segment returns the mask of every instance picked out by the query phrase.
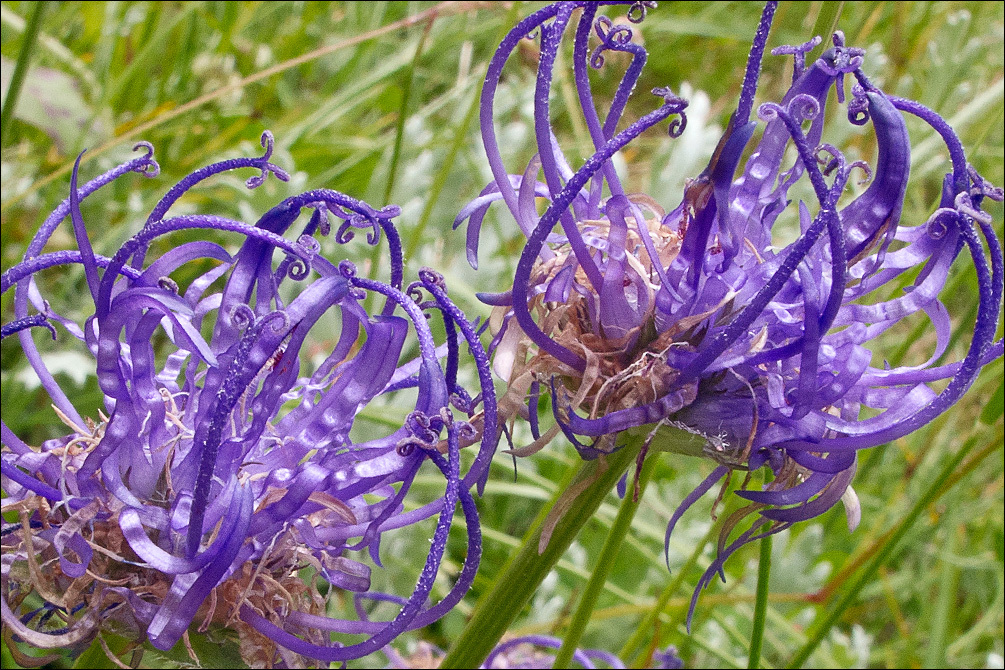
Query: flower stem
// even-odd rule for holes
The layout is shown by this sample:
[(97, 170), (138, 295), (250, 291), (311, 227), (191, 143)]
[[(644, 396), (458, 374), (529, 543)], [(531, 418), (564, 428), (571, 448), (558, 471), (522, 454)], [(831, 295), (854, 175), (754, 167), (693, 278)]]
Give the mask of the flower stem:
[(760, 667), (760, 660), (768, 603), (770, 570), (771, 562), (772, 536), (760, 539), (760, 550), (759, 565), (752, 633), (748, 661), (748, 668), (755, 669)]
[[(554, 527), (547, 545), (539, 554), (539, 544), (547, 521), (541, 514), (526, 537), (520, 549), (499, 572), (490, 591), (479, 599), (472, 617), (443, 660), (440, 668), (477, 668), (482, 663), (584, 526), (641, 450), (642, 440), (631, 441), (617, 452), (581, 465), (566, 492), (576, 485), (586, 485), (568, 505), (563, 516)], [(552, 506), (563, 502), (560, 491), (558, 498)]]
[(13, 120), (15, 109), (27, 71), (31, 56), (35, 48), (43, 14), (48, 3), (44, 2), (36, 2), (24, 33), (22, 44), (0, 115), (0, 137), (3, 145), (9, 144), (9, 127)]
[[(592, 616), (598, 598), (606, 582), (607, 577), (616, 560), (626, 534), (640, 505), (629, 482), (629, 488), (626, 492), (619, 511), (575, 612), (570, 622), (569, 628), (553, 663), (554, 668), (571, 667), (572, 658), (586, 627)], [(638, 481), (639, 499), (644, 492), (653, 470), (656, 459), (650, 458), (644, 462)]]

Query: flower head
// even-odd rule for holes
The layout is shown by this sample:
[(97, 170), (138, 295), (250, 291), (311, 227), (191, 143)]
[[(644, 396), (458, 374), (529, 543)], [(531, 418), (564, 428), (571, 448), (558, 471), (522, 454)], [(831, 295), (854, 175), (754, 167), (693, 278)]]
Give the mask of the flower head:
[[(672, 138), (683, 132), (688, 103), (665, 88), (653, 89), (658, 107), (633, 122), (621, 121), (629, 97), (639, 81), (647, 52), (633, 40), (633, 29), (599, 14), (603, 3), (552, 4), (523, 20), (503, 41), (489, 67), (482, 96), (482, 135), (494, 181), (458, 216), (457, 225), (468, 219), (468, 256), (475, 261), (480, 223), (491, 203), (502, 200), (527, 238), (509, 291), (482, 298), (495, 307), (494, 368), (510, 385), (500, 404), (506, 419), (529, 415), (535, 443), (513, 451), (528, 455), (562, 431), (586, 459), (619, 449), (621, 435), (648, 435), (644, 445), (670, 443), (669, 449), (704, 455), (717, 463), (711, 475), (680, 506), (669, 522), (666, 539), (683, 512), (731, 471), (770, 468), (773, 480), (762, 489), (738, 492), (752, 503), (723, 524), (719, 555), (701, 581), (695, 596), (739, 546), (819, 515), (843, 499), (853, 527), (860, 513), (851, 485), (858, 451), (909, 434), (946, 411), (971, 385), (982, 366), (1002, 354), (1002, 341), (993, 341), (1002, 299), (1002, 251), (981, 201), (1003, 197), (968, 164), (959, 139), (945, 121), (921, 104), (884, 93), (866, 76), (864, 50), (849, 46), (837, 32), (832, 47), (808, 67), (805, 58), (820, 39), (771, 52), (795, 57), (793, 82), (781, 100), (760, 104), (752, 120), (758, 78), (776, 3), (768, 2), (753, 41), (738, 104), (705, 169), (676, 196), (633, 194), (616, 172), (612, 158), (638, 136), (669, 118)], [(540, 35), (540, 53), (534, 101), (534, 129), (538, 152), (526, 167), (510, 173), (503, 164), (493, 124), (493, 105), (502, 67), (520, 39)], [(941, 135), (951, 159), (939, 208), (925, 221), (901, 220), (912, 151), (903, 115), (916, 115)], [(575, 170), (564, 156), (552, 127), (549, 99), (559, 48), (571, 22), (575, 24), (571, 75), (594, 153)], [(981, 294), (968, 354), (955, 364), (936, 365), (948, 346), (951, 316), (939, 297), (953, 262), (962, 254), (971, 257)], [(905, 318), (927, 314), (938, 337), (930, 358), (920, 366), (878, 367), (872, 361), (878, 338)], [(869, 127), (878, 151), (874, 162), (851, 160), (827, 140), (824, 111), (832, 92), (850, 124)], [(615, 50), (632, 56), (605, 115), (597, 111), (588, 69), (604, 67), (604, 55)], [(540, 394), (552, 392), (555, 426), (542, 432), (536, 416)], [(781, 245), (775, 223), (786, 218), (799, 224), (795, 241)], [(648, 4), (634, 3), (627, 16), (640, 22)], [(852, 180), (860, 176), (869, 187), (852, 194)], [(539, 216), (536, 200), (547, 201)]]
[[(79, 202), (132, 171), (154, 177), (158, 169), (150, 145), (137, 145), (142, 154), (78, 188), (75, 166), (69, 196), (43, 223), (20, 263), (2, 274), (2, 292), (14, 289), (14, 319), (3, 325), (3, 337), (18, 336), (25, 357), (70, 433), (34, 448), (3, 424), (3, 509), (19, 519), (3, 527), (2, 617), (15, 636), (37, 648), (84, 647), (104, 629), (124, 630), (159, 649), (170, 649), (195, 625), (236, 628), (248, 664), (295, 663), (297, 654), (325, 661), (344, 661), (377, 651), (400, 633), (435, 621), (463, 596), (473, 579), (480, 554), (479, 524), (469, 488), (484, 479), (492, 449), (484, 449), (462, 473), (459, 450), (482, 430), (496, 434), (492, 383), (471, 394), (457, 382), (458, 361), (464, 342), (471, 348), (482, 381), (492, 381), (475, 328), (448, 299), (442, 277), (426, 268), (406, 287), (393, 206), (379, 210), (334, 190), (315, 190), (285, 199), (253, 224), (205, 214), (169, 216), (170, 207), (200, 180), (243, 167), (261, 171), (246, 183), (255, 189), (270, 173), (285, 181), (287, 174), (271, 162), (272, 136), (263, 134), (263, 157), (228, 160), (197, 170), (167, 192), (138, 231), (109, 258), (94, 253)], [(415, 588), (392, 621), (330, 619), (324, 593), (369, 594), (372, 561), (378, 567), (383, 533), (437, 515), (439, 520)], [(56, 382), (32, 330), (65, 331), (92, 355), (105, 407), (78, 407)], [(336, 242), (347, 243), (361, 229), (373, 245), (386, 235), (391, 255), (390, 283), (362, 277), (348, 260), (335, 265), (321, 254), (317, 235), (328, 235), (334, 219)], [(468, 550), (460, 575), (447, 596), (434, 606), (427, 603), (458, 502), (467, 523)], [(39, 276), (83, 265), (88, 300), (61, 313), (46, 300)], [(384, 435), (353, 431), (358, 413), (386, 393), (414, 407), (400, 426)], [(407, 512), (403, 501), (423, 464), (443, 476), (443, 495)], [(69, 216), (78, 249), (43, 253), (55, 229)], [(180, 241), (168, 251), (150, 259), (151, 244), (168, 235)], [(332, 631), (362, 636), (355, 644), (332, 644)], [(444, 324), (445, 340), (436, 342), (428, 319), (435, 317)], [(374, 314), (363, 308), (368, 294), (384, 302)], [(241, 243), (236, 253), (214, 240), (229, 237)]]

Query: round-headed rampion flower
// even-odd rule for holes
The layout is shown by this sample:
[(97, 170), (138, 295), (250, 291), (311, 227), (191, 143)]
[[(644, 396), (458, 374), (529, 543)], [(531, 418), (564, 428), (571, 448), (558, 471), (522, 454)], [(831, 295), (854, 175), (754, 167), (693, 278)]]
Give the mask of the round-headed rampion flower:
[[(526, 635), (509, 639), (501, 643), (488, 655), (482, 667), (487, 669), (496, 668), (554, 668), (555, 656), (538, 650), (534, 647), (542, 647), (557, 650), (562, 647), (562, 640), (553, 636), (539, 635)], [(627, 667), (622, 660), (609, 652), (598, 649), (576, 649), (572, 658), (578, 666), (589, 669), (596, 668), (599, 662), (603, 668), (622, 669)], [(656, 668), (677, 669), (684, 667), (675, 647), (671, 645), (664, 650), (654, 650), (650, 663), (646, 667)]]
[[(538, 650), (539, 647), (556, 650), (561, 648), (562, 640), (553, 636), (541, 635), (524, 635), (511, 638), (497, 645), (488, 655), (480, 667), (485, 669), (500, 668), (554, 668), (555, 655)], [(407, 659), (388, 649), (388, 654), (393, 668), (436, 667), (441, 663), (444, 655), (442, 651), (426, 643), (420, 643), (418, 651)], [(589, 669), (600, 667), (624, 669), (626, 665), (619, 657), (599, 649), (576, 649), (571, 658), (577, 666)], [(671, 645), (664, 650), (654, 649), (649, 664), (645, 667), (675, 669), (684, 667), (675, 647)]]
[[(480, 531), (470, 487), (485, 478), (492, 440), (487, 440), (472, 466), (462, 473), (459, 451), (482, 427), (495, 436), (495, 404), (488, 361), (474, 328), (447, 297), (441, 276), (422, 269), (418, 282), (404, 288), (400, 241), (392, 221), (398, 208), (377, 209), (333, 190), (314, 190), (284, 200), (253, 225), (208, 214), (168, 216), (170, 208), (189, 189), (210, 176), (243, 167), (262, 171), (247, 183), (253, 189), (271, 173), (284, 180), (287, 174), (271, 163), (272, 137), (266, 132), (264, 157), (224, 161), (196, 171), (168, 191), (141, 228), (109, 258), (94, 253), (79, 202), (129, 172), (158, 173), (150, 145), (137, 145), (143, 154), (78, 188), (75, 166), (69, 197), (43, 223), (20, 263), (2, 274), (2, 292), (14, 289), (14, 318), (3, 326), (3, 338), (13, 334), (70, 434), (33, 448), (3, 423), (2, 482), (4, 519), (0, 604), (4, 626), (18, 639), (37, 648), (83, 648), (107, 629), (169, 650), (195, 626), (236, 629), (245, 661), (259, 667), (280, 661), (293, 668), (299, 655), (327, 662), (358, 658), (378, 650), (402, 632), (434, 622), (460, 599), (472, 582), (480, 554)], [(330, 618), (326, 594), (370, 592), (371, 570), (364, 553), (379, 567), (381, 534), (439, 515), (427, 556), (417, 556), (418, 582), (392, 621)], [(78, 407), (58, 384), (32, 334), (63, 329), (92, 355), (105, 407)], [(362, 278), (348, 260), (336, 265), (321, 255), (315, 234), (328, 234), (334, 217), (339, 244), (364, 228), (372, 245), (387, 236), (391, 255), (390, 283)], [(467, 523), (467, 555), (452, 590), (436, 605), (427, 603), (458, 503)], [(384, 393), (415, 406), (398, 429), (361, 440), (352, 432), (358, 412)], [(87, 302), (57, 312), (43, 294), (45, 274), (66, 271), (83, 266)], [(406, 512), (404, 501), (413, 480), (425, 463), (443, 475), (444, 493), (432, 502)], [(458, 359), (466, 341), (486, 385), (472, 396), (457, 381)], [(78, 249), (43, 252), (50, 236), (68, 216)], [(432, 316), (443, 322), (446, 340), (436, 343), (429, 326)], [(154, 259), (147, 253), (182, 232), (181, 241)], [(384, 302), (380, 311), (369, 315), (362, 304), (369, 294)], [(293, 240), (288, 235), (306, 208), (312, 215)], [(231, 236), (241, 245), (235, 254), (214, 240)], [(332, 643), (331, 633), (348, 633), (353, 643)]]
[[(482, 94), (481, 133), (494, 180), (456, 219), (467, 222), (469, 260), (476, 261), (480, 224), (491, 203), (502, 200), (527, 238), (510, 291), (482, 297), (495, 307), (494, 369), (510, 386), (499, 407), (505, 420), (528, 415), (535, 443), (514, 451), (529, 455), (562, 431), (587, 459), (618, 449), (627, 431), (648, 446), (661, 427), (677, 427), (675, 449), (703, 454), (717, 463), (710, 476), (684, 500), (669, 522), (666, 539), (684, 511), (732, 470), (772, 469), (773, 480), (762, 489), (738, 492), (752, 504), (723, 524), (719, 555), (701, 580), (694, 597), (740, 546), (821, 514), (843, 499), (853, 527), (860, 511), (851, 485), (858, 451), (905, 436), (946, 411), (971, 385), (982, 366), (1002, 354), (1002, 341), (993, 341), (1002, 297), (1002, 250), (981, 200), (1003, 197), (968, 164), (958, 136), (936, 113), (920, 104), (883, 93), (864, 74), (864, 50), (846, 46), (840, 32), (818, 60), (806, 67), (805, 56), (820, 40), (771, 52), (795, 56), (794, 80), (782, 99), (759, 106), (760, 126), (750, 115), (775, 3), (767, 4), (751, 48), (739, 103), (706, 168), (676, 198), (632, 194), (617, 175), (611, 158), (639, 135), (672, 116), (670, 136), (682, 133), (687, 103), (664, 87), (652, 90), (663, 103), (634, 122), (621, 122), (627, 101), (639, 80), (648, 52), (632, 40), (634, 30), (597, 13), (605, 3), (568, 2), (551, 5), (524, 19), (505, 37), (489, 66)], [(540, 55), (534, 100), (534, 130), (538, 154), (513, 174), (503, 165), (493, 123), (494, 100), (505, 62), (521, 39), (540, 37)], [(901, 221), (911, 152), (903, 114), (917, 115), (940, 135), (952, 160), (939, 207), (927, 220)], [(571, 76), (595, 153), (573, 170), (552, 130), (549, 100), (557, 55), (570, 23), (575, 23)], [(938, 297), (953, 263), (961, 253), (972, 258), (979, 288), (979, 308), (965, 359), (935, 366), (949, 344), (950, 315)], [(929, 318), (937, 338), (929, 360), (917, 366), (876, 367), (872, 363), (875, 338), (915, 314)], [(825, 139), (824, 110), (832, 91), (853, 125), (870, 125), (879, 153), (873, 165), (850, 160)], [(589, 68), (602, 68), (605, 52), (630, 53), (630, 63), (603, 118), (592, 96)], [(779, 247), (772, 228), (783, 214), (799, 226), (796, 241)], [(537, 425), (540, 395), (551, 390), (556, 421), (548, 432)], [(857, 196), (845, 195), (856, 170), (871, 183)], [(633, 3), (628, 20), (640, 22), (650, 3)]]

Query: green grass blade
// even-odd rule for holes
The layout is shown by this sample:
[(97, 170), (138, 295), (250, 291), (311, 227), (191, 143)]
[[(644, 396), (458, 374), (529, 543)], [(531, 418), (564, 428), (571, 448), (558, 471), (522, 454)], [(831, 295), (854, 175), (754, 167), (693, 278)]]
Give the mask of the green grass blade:
[(4, 146), (10, 143), (9, 129), (14, 117), (15, 110), (31, 59), (37, 45), (42, 17), (48, 2), (36, 2), (23, 37), (22, 45), (20, 50), (0, 115), (0, 137)]

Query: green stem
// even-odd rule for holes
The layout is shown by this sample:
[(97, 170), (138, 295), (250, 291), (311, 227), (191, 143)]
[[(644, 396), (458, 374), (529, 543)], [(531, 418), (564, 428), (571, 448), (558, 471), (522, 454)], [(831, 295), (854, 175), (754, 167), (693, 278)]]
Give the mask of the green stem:
[(541, 514), (520, 549), (500, 571), (491, 590), (479, 599), (472, 617), (443, 660), (440, 668), (478, 668), (485, 659), (586, 523), (595, 513), (604, 499), (640, 452), (642, 441), (633, 440), (620, 450), (605, 457), (581, 464), (566, 493), (575, 486), (584, 487), (572, 501), (559, 498), (557, 504), (569, 503), (565, 513), (554, 527), (547, 546), (539, 552), (542, 529), (548, 524)]
[[(570, 623), (562, 644), (552, 666), (556, 668), (570, 667), (573, 655), (592, 616), (596, 603), (619, 553), (621, 546), (639, 506), (630, 482), (619, 511), (579, 603)], [(638, 482), (640, 499), (652, 474), (656, 458), (649, 458), (644, 463)]]
[(0, 136), (4, 145), (8, 144), (8, 131), (14, 117), (15, 108), (23, 85), (32, 53), (35, 48), (43, 14), (48, 3), (39, 1), (34, 3), (33, 11), (24, 34), (21, 48), (0, 115)]
[[(908, 513), (900, 522), (883, 547), (879, 549), (872, 559), (859, 573), (846, 588), (840, 601), (833, 606), (826, 609), (826, 615), (811, 627), (806, 644), (798, 650), (787, 666), (793, 668), (802, 667), (839, 618), (856, 599), (864, 586), (872, 580), (879, 567), (890, 557), (899, 542), (928, 506), (940, 498), (950, 487), (946, 483), (958, 481), (959, 477), (954, 478), (955, 471), (977, 443), (979, 436), (975, 435), (969, 439), (955, 455), (949, 459), (939, 474), (929, 484)], [(973, 467), (999, 446), (992, 444), (969, 463)]]
[(748, 668), (753, 669), (759, 668), (768, 604), (769, 582), (771, 563), (772, 537), (768, 536), (760, 540), (760, 551), (758, 577), (753, 624), (749, 653)]

